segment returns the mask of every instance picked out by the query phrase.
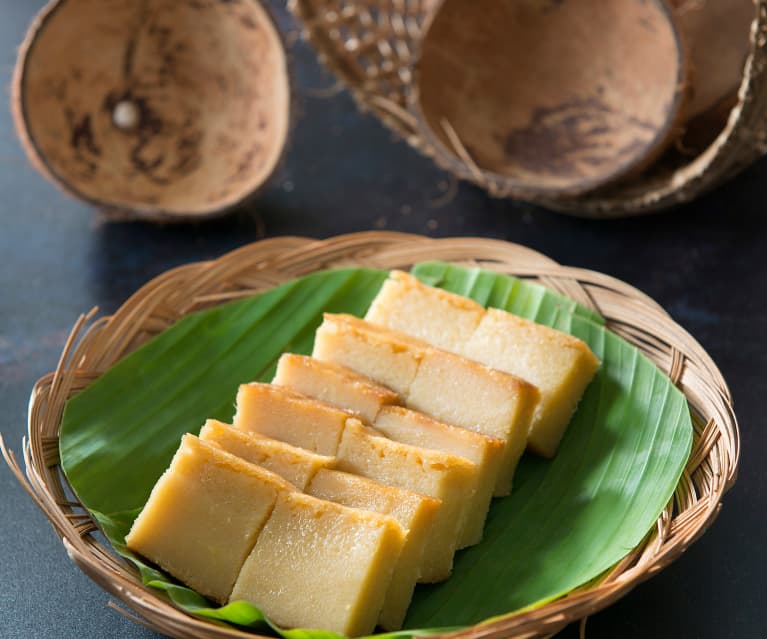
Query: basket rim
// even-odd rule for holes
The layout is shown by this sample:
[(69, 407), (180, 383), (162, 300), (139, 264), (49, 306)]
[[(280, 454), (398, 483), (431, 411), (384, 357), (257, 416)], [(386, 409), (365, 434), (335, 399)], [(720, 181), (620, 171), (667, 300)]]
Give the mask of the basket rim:
[[(152, 302), (190, 294), (194, 298), (171, 317), (159, 301), (157, 306), (166, 326), (203, 305), (215, 304), (265, 289), (298, 276), (324, 268), (356, 265), (391, 269), (431, 258), (470, 264), (533, 279), (602, 313), (609, 328), (641, 349), (685, 393), (694, 418), (695, 432), (693, 451), (673, 498), (643, 542), (597, 583), (588, 585), (537, 609), (516, 613), (445, 635), (455, 639), (544, 636), (605, 607), (676, 559), (710, 526), (720, 510), (722, 497), (736, 481), (741, 442), (730, 394), (718, 368), (701, 346), (654, 301), (632, 286), (595, 271), (562, 266), (534, 250), (508, 242), (478, 238), (433, 239), (411, 234), (376, 231), (335, 236), (324, 240), (287, 236), (251, 243), (214, 260), (183, 265), (159, 275), (142, 286), (112, 315), (94, 319), (95, 311), (80, 317), (64, 348), (56, 371), (39, 379), (31, 393), (27, 436), (22, 445), (24, 470), (0, 436), (0, 448), (12, 471), (52, 524), (73, 561), (98, 584), (133, 611), (126, 616), (153, 629), (177, 637), (262, 637), (256, 634), (221, 628), (182, 612), (139, 581), (136, 572), (90, 534), (98, 529), (87, 511), (66, 495), (66, 481), (58, 467), (58, 432), (64, 400), (92, 382), (113, 363), (138, 346), (142, 338), (134, 320)], [(235, 271), (249, 276), (245, 287), (231, 283)], [(162, 331), (157, 315), (152, 315), (152, 332), (142, 339)], [(230, 292), (220, 294), (215, 288), (227, 276)], [(90, 361), (88, 353), (101, 350), (106, 352)], [(641, 334), (645, 324), (658, 334)], [(645, 322), (626, 321), (639, 313)]]

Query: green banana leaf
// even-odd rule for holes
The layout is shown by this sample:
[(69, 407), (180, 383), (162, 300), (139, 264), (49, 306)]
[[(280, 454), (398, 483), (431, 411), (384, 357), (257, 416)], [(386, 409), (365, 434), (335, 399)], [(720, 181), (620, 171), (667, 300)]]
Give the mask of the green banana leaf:
[[(669, 379), (631, 345), (607, 330), (601, 316), (554, 292), (527, 281), (473, 268), (430, 262), (417, 265), (412, 272), (423, 281), (576, 335), (588, 343), (603, 363), (574, 416), (556, 459), (548, 461), (525, 455), (517, 471), (512, 496), (493, 501), (482, 543), (456, 554), (454, 575), (441, 585), (418, 586), (403, 631), (377, 637), (408, 637), (453, 629), (545, 603), (591, 581), (615, 564), (641, 541), (671, 497), (689, 455), (692, 441), (692, 423), (685, 398)], [(345, 269), (314, 273), (248, 299), (189, 315), (118, 363), (84, 391), (67, 402), (60, 435), (61, 466), (78, 498), (91, 511), (117, 552), (136, 564), (146, 584), (156, 588), (182, 609), (213, 621), (280, 635), (286, 639), (339, 639), (335, 633), (310, 629), (281, 630), (252, 605), (240, 601), (219, 608), (131, 553), (124, 545), (124, 537), (174, 453), (184, 432), (198, 432), (207, 417), (231, 421), (238, 384), (254, 380), (270, 381), (281, 352), (309, 353), (323, 312), (344, 312), (362, 316), (386, 277), (386, 272), (367, 269)]]

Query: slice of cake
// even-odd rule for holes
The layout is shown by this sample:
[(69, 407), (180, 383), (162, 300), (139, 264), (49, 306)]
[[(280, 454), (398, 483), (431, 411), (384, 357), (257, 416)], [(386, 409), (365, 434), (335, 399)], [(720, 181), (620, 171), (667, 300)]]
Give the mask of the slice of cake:
[(435, 346), (449, 350), (492, 367), (518, 376), (536, 385), (542, 394), (532, 421), (528, 444), (531, 449), (545, 456), (553, 456), (582, 395), (599, 366), (599, 361), (584, 342), (574, 337), (498, 309), (484, 309), (473, 301), (461, 296), (423, 284), (409, 274), (394, 271), (386, 282), (369, 309), (366, 319), (391, 329), (421, 338)]
[(483, 307), (469, 298), (449, 293), (440, 289), (423, 285), (414, 277), (404, 272), (395, 270), (391, 272), (370, 307), (365, 317), (367, 321), (414, 336), (441, 348), (461, 353), (462, 347), (478, 325), (485, 311)]
[(308, 494), (354, 508), (360, 508), (392, 516), (402, 527), (406, 534), (402, 552), (396, 564), (378, 623), (388, 630), (398, 630), (403, 621), (418, 577), (425, 544), (440, 506), (439, 500), (354, 475), (329, 469), (335, 462), (335, 458), (317, 455), (301, 448), (259, 435), (238, 430), (214, 420), (208, 420), (199, 437), (249, 461), (259, 464), (286, 479)]
[(315, 357), (348, 367), (380, 383), (393, 388), (404, 398), (407, 406), (432, 416), (441, 421), (506, 441), (504, 457), (495, 488), (495, 495), (504, 495), (510, 492), (512, 478), (519, 459), (526, 445), (527, 434), (539, 393), (535, 386), (515, 376), (493, 369), (450, 352), (433, 347), (420, 340), (348, 315), (325, 314), (323, 323), (317, 331), (314, 350)]
[(477, 466), (476, 488), (474, 497), (469, 504), (465, 527), (458, 547), (461, 548), (478, 543), (482, 537), (485, 521), (503, 459), (505, 444), (503, 440), (483, 435), (466, 429), (445, 424), (423, 414), (403, 407), (395, 406), (385, 406), (378, 414), (374, 427), (388, 437), (396, 441), (425, 448), (430, 448), (453, 454), (467, 459)]
[(494, 490), (496, 497), (510, 494), (514, 472), (527, 444), (527, 437), (533, 414), (540, 397), (539, 392), (535, 386), (515, 376), (490, 368), (447, 351), (432, 349), (423, 358), (408, 393), (406, 403), (408, 407), (430, 415), (441, 421), (505, 441), (503, 459)]
[(394, 405), (399, 398), (395, 393), (348, 368), (300, 355), (284, 354), (280, 360), (274, 382), (306, 395), (333, 403), (357, 413), (390, 438), (403, 443), (439, 450), (467, 458), (478, 466), (475, 498), (467, 506), (466, 528), (458, 548), (478, 543), (482, 535), (483, 525), (500, 467), (505, 443), (500, 440), (438, 422), (425, 415)]
[(351, 637), (372, 633), (379, 617), (395, 566), (403, 545), (404, 534), (397, 521), (387, 516), (346, 507), (299, 493), (283, 493), (278, 497), (276, 505), (236, 580), (230, 601), (245, 600), (256, 605), (278, 624), (290, 627), (314, 627), (346, 634)]
[(313, 354), (314, 358), (349, 368), (392, 390), (405, 397), (416, 374), (424, 350), (414, 346), (413, 340), (405, 336), (391, 335), (379, 330), (376, 326), (349, 315), (325, 313), (323, 322), (316, 332)]
[(237, 409), (234, 419), (234, 426), (239, 429), (254, 432), (310, 450), (321, 455), (334, 456), (338, 447), (346, 420), (352, 414), (335, 406), (314, 400), (279, 386), (254, 382), (240, 386), (237, 395)]
[(334, 470), (320, 469), (306, 488), (307, 494), (350, 507), (373, 511), (393, 517), (402, 527), (406, 534), (401, 554), (394, 568), (391, 581), (378, 621), (379, 625), (389, 632), (401, 629), (418, 578), (425, 547), (430, 535), (441, 504), (439, 500), (399, 488), (388, 486), (360, 476)]
[(541, 390), (541, 400), (535, 411), (528, 439), (529, 448), (544, 456), (552, 458), (583, 393), (600, 366), (600, 361), (583, 341), (570, 335), (497, 309), (488, 309), (463, 351), (466, 356), (483, 362), (490, 366), (521, 376), (533, 383)]
[(335, 463), (335, 458), (317, 455), (301, 448), (256, 434), (238, 430), (214, 420), (208, 420), (200, 434), (200, 438), (250, 462), (258, 464), (279, 475), (310, 495), (349, 507), (365, 509), (392, 516), (403, 528), (405, 535), (402, 552), (396, 563), (378, 623), (387, 630), (399, 630), (404, 619), (418, 577), (425, 544), (441, 504), (438, 500), (406, 490), (385, 485), (369, 479), (330, 469)]
[(336, 458), (316, 454), (304, 449), (255, 433), (239, 430), (215, 420), (208, 420), (200, 433), (199, 438), (251, 463), (256, 464), (280, 476), (300, 490), (304, 490), (309, 482), (321, 468), (332, 468), (336, 462)]
[(292, 485), (273, 474), (187, 434), (183, 438), (170, 466), (156, 483), (146, 504), (134, 523), (125, 541), (129, 549), (147, 558), (201, 594), (219, 603), (226, 603), (242, 566), (272, 510), (278, 496), (295, 490)]
[[(253, 397), (252, 393), (238, 393), (237, 416), (249, 415), (248, 420), (236, 421), (237, 428), (248, 429), (279, 439), (296, 446), (319, 452), (315, 447), (322, 445), (327, 452), (336, 455), (338, 469), (358, 474), (391, 486), (399, 487), (442, 500), (442, 504), (434, 528), (434, 542), (430, 544), (424, 556), (421, 580), (431, 582), (446, 579), (452, 568), (452, 558), (462, 533), (465, 522), (465, 503), (473, 497), (473, 481), (476, 471), (476, 465), (465, 459), (434, 450), (428, 450), (395, 442), (362, 425), (360, 421), (346, 412), (275, 385), (268, 392), (274, 408), (257, 416), (251, 406), (241, 406), (239, 402), (249, 402)], [(321, 416), (331, 414), (333, 409), (345, 421), (340, 445), (334, 450), (327, 451), (326, 443), (334, 440), (340, 430), (336, 419), (326, 419)], [(278, 406), (280, 400), (290, 405), (290, 409)], [(240, 388), (253, 389), (264, 385), (247, 385)], [(323, 411), (315, 412), (316, 407), (322, 407)]]
[(389, 439), (351, 417), (347, 422), (338, 452), (338, 469), (363, 476), (388, 485), (402, 488), (441, 500), (442, 505), (435, 519), (433, 530), (423, 557), (420, 581), (429, 583), (447, 579), (452, 571), (453, 555), (463, 534), (465, 505), (473, 496), (473, 485), (477, 467), (466, 459), (438, 451), (403, 444)]
[(400, 399), (396, 393), (347, 368), (306, 356), (287, 353), (281, 356), (273, 382), (307, 396), (333, 404), (356, 413), (366, 422), (372, 423), (382, 406), (400, 403)]

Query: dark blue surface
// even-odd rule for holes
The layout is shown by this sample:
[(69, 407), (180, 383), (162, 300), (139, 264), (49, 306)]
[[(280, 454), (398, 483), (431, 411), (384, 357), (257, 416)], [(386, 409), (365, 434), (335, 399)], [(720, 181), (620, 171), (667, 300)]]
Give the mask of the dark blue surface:
[[(223, 220), (193, 225), (160, 227), (138, 222), (107, 222), (85, 204), (66, 198), (29, 166), (16, 140), (7, 106), (0, 108), (0, 407), (0, 430), (18, 452), (25, 429), (28, 394), (36, 378), (53, 369), (65, 337), (78, 314), (96, 305), (109, 313), (145, 281), (175, 265), (216, 256), (261, 237), (291, 234), (321, 237), (358, 230), (393, 229), (437, 236), (470, 235), (507, 239), (544, 252), (561, 263), (603, 271), (635, 285), (659, 301), (708, 350), (722, 370), (734, 394), (743, 437), (743, 458), (738, 485), (727, 496), (718, 522), (680, 560), (614, 606), (588, 620), (587, 638), (736, 639), (764, 637), (767, 597), (762, 577), (767, 555), (761, 532), (767, 527), (764, 461), (767, 456), (764, 399), (767, 375), (767, 164), (764, 160), (715, 193), (671, 213), (641, 219), (601, 222), (568, 218), (519, 203), (492, 200), (479, 190), (463, 184), (448, 205), (433, 206), (448, 187), (448, 178), (371, 118), (358, 113), (345, 93), (321, 99), (311, 90), (331, 86), (335, 80), (320, 70), (311, 51), (300, 44), (292, 48), (300, 115), (284, 167), (255, 204)], [(158, 637), (105, 607), (108, 597), (70, 562), (50, 526), (5, 468), (0, 469), (0, 638), (132, 637)], [(41, 0), (0, 0), (0, 79), (7, 88), (18, 44)], [(290, 19), (280, 11), (282, 27), (293, 28)], [(574, 639), (578, 630), (569, 627), (561, 636)]]

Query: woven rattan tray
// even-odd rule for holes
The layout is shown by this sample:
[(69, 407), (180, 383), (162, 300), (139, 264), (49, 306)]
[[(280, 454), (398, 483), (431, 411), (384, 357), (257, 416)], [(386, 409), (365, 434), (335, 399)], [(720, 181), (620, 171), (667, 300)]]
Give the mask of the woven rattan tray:
[(78, 320), (64, 348), (57, 369), (36, 382), (30, 399), (28, 437), (23, 444), (24, 469), (0, 440), (4, 456), (20, 482), (49, 519), (73, 561), (100, 586), (134, 612), (114, 606), (136, 621), (172, 637), (254, 637), (248, 633), (215, 625), (184, 614), (141, 583), (136, 571), (110, 551), (96, 532), (97, 527), (83, 507), (72, 498), (58, 464), (58, 435), (65, 401), (93, 382), (118, 360), (189, 312), (259, 292), (301, 275), (329, 267), (358, 266), (407, 269), (415, 262), (436, 259), (471, 264), (537, 281), (603, 314), (609, 328), (644, 352), (685, 393), (692, 411), (695, 430), (692, 454), (673, 497), (643, 541), (599, 583), (590, 585), (537, 609), (455, 633), (450, 637), (538, 637), (552, 634), (574, 620), (581, 619), (610, 604), (679, 556), (712, 522), (719, 511), (722, 496), (735, 482), (739, 453), (739, 438), (731, 397), (722, 376), (707, 353), (652, 300), (627, 284), (600, 273), (562, 266), (532, 250), (502, 241), (467, 238), (433, 240), (413, 235), (374, 232), (345, 235), (322, 241), (291, 237), (260, 241), (215, 260), (178, 267), (152, 280), (131, 297), (113, 316), (94, 319), (93, 311)]

